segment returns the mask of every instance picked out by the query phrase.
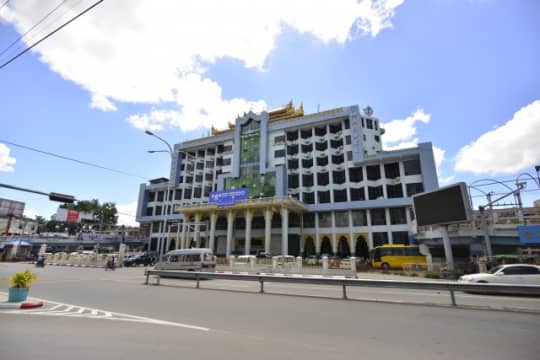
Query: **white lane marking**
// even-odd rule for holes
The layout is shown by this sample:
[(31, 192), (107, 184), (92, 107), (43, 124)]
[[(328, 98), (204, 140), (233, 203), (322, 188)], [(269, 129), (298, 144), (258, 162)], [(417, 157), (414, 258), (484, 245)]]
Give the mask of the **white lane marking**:
[[(32, 299), (56, 305), (49, 309), (39, 309), (39, 311), (2, 310), (0, 310), (0, 314), (34, 315), (45, 316), (59, 316), (79, 318), (98, 319), (117, 321), (145, 323), (149, 324), (170, 326), (202, 331), (210, 331), (210, 328), (187, 324), (179, 323), (146, 317), (134, 315), (91, 308), (87, 308), (69, 304), (65, 304), (53, 301), (43, 299), (34, 298)], [(61, 309), (65, 306), (65, 310), (56, 310)]]

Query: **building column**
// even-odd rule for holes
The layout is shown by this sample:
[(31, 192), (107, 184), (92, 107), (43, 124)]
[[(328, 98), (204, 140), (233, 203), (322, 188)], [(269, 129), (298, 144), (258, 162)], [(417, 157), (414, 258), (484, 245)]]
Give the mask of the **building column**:
[(181, 244), (180, 246), (182, 250), (186, 248), (187, 234), (187, 222), (188, 218), (185, 214), (184, 217), (182, 224), (182, 225)]
[(320, 236), (319, 229), (319, 221), (318, 214), (316, 211), (315, 215), (314, 220), (315, 218), (315, 237), (316, 237), (315, 241), (315, 245), (316, 249), (315, 249), (317, 257), (318, 256), (320, 256), (321, 250)]
[(366, 209), (366, 216), (368, 231), (368, 245), (370, 250), (373, 249), (373, 239), (371, 221), (371, 214), (369, 209)]
[(270, 208), (266, 208), (264, 211), (265, 225), (265, 249), (266, 255), (270, 253), (271, 246), (270, 248), (271, 242), (271, 232), (272, 228), (271, 225), (272, 215), (272, 211)]
[(390, 209), (389, 208), (385, 208), (386, 226), (388, 237), (389, 244), (393, 244), (393, 238), (391, 229), (392, 225), (391, 227)]
[(388, 199), (387, 188), (388, 183), (385, 172), (384, 165), (385, 164), (381, 163), (379, 164), (380, 168), (380, 173), (382, 181), (383, 194), (383, 198), (386, 199)]
[(195, 216), (195, 220), (194, 233), (193, 237), (195, 244), (196, 247), (200, 247), (200, 225), (201, 219), (202, 217), (200, 213), (196, 213)]
[(209, 244), (209, 248), (213, 251), (214, 251), (215, 243), (215, 236), (216, 226), (218, 214), (214, 212), (210, 214), (210, 225)]
[(354, 226), (352, 216), (352, 210), (351, 210), (349, 211), (348, 212), (349, 234), (350, 238), (349, 236), (350, 241), (349, 241), (351, 253), (352, 258), (353, 257), (356, 255), (355, 252), (356, 249), (353, 229)]
[(288, 255), (288, 208), (282, 206), (281, 210), (281, 214), (282, 234), (282, 255)]
[(231, 252), (233, 236), (234, 216), (235, 215), (233, 211), (228, 211), (227, 216), (227, 230), (226, 251), (226, 256), (229, 257), (231, 256)]
[(402, 187), (403, 197), (407, 197), (407, 192), (405, 178), (405, 172), (404, 165), (403, 161), (399, 161), (399, 162), (400, 180)]
[(333, 255), (337, 255), (337, 238), (336, 234), (335, 217), (335, 211), (331, 211), (331, 217), (332, 235), (332, 247)]
[(253, 211), (249, 209), (247, 209), (244, 214), (245, 218), (245, 255), (250, 255), (251, 245), (251, 231), (253, 215), (254, 215)]

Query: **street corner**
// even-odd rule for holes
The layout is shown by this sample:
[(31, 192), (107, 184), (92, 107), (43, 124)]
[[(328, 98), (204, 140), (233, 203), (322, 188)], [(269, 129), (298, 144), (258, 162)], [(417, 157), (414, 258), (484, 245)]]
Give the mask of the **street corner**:
[(9, 309), (30, 309), (42, 307), (44, 306), (44, 302), (40, 300), (30, 299), (20, 302), (8, 302), (8, 294), (0, 292), (0, 310)]

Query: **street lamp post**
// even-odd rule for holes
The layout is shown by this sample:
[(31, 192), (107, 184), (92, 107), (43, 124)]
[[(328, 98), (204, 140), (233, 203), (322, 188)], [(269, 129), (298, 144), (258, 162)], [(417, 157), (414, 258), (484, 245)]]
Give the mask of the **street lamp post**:
[[(169, 175), (169, 179), (167, 184), (167, 188), (164, 201), (165, 206), (164, 207), (164, 215), (163, 222), (162, 231), (164, 234), (167, 230), (168, 211), (170, 206), (170, 196), (169, 196), (171, 188), (171, 184), (170, 173)], [(146, 130), (145, 133), (156, 138), (166, 144), (169, 152), (171, 163), (172, 164), (174, 158), (174, 154), (173, 149), (167, 141), (148, 130)], [(160, 263), (162, 261), (163, 251), (163, 246), (164, 246), (163, 242), (167, 242), (169, 235), (167, 231), (166, 238), (163, 238), (163, 240), (158, 241), (158, 257)], [(167, 152), (165, 151), (158, 151), (150, 150), (149, 153), (162, 152)]]

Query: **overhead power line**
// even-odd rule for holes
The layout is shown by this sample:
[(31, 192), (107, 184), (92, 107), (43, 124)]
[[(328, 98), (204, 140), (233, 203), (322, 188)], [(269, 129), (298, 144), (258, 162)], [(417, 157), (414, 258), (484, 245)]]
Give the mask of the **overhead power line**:
[(145, 180), (149, 180), (144, 177), (119, 170), (103, 166), (98, 164), (92, 163), (85, 161), (72, 158), (62, 155), (42, 150), (27, 146), (0, 139), (0, 143), (1, 142), (14, 146), (29, 150), (51, 156), (66, 160), (93, 167), (113, 172), (128, 176), (139, 178)]
[(14, 56), (6, 62), (0, 65), (0, 70), (33, 48), (57, 32), (89, 11), (103, 2), (105, 0), (99, 0), (92, 5), (81, 12), (46, 35), (35, 42), (31, 45)]
[(16, 44), (24, 38), (27, 34), (38, 26), (57, 10), (60, 7), (68, 0), (64, 0), (61, 2), (50, 11), (35, 24), (22, 34), (15, 40), (2, 51), (0, 52), (0, 56), (1, 56), (14, 46)]

